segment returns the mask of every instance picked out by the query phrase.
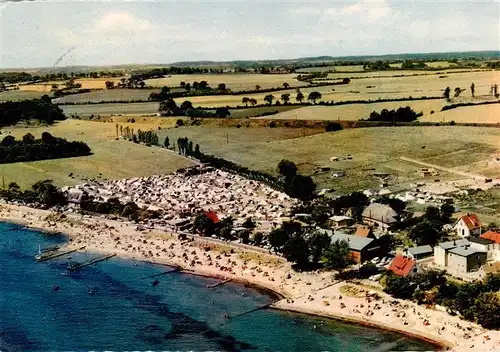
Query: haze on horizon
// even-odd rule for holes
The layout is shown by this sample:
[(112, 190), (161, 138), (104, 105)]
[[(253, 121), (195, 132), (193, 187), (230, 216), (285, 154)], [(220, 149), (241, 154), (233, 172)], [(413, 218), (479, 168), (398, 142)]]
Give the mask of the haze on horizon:
[(58, 66), (99, 66), (123, 64), (157, 64), (181, 61), (214, 61), (280, 59), (317, 56), (378, 55), (404, 53), (499, 50), (500, 36), (500, 4), (495, 1), (446, 1), (356, 0), (329, 2), (245, 2), (238, 0), (227, 2), (216, 2), (201, 0), (197, 2), (181, 2), (161, 1), (141, 2), (127, 1), (85, 2), (56, 0), (51, 2), (41, 1), (3, 2), (0, 14), (0, 68), (51, 67), (62, 54), (74, 47)]

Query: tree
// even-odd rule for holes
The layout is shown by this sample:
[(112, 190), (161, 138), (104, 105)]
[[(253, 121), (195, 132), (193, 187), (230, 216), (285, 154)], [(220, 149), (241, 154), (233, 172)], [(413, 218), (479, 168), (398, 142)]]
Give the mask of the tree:
[(475, 320), (484, 327), (490, 329), (496, 329), (500, 328), (500, 297), (497, 292), (483, 292), (478, 295), (473, 308), (474, 312)]
[(299, 175), (299, 174), (291, 178), (285, 185), (285, 192), (292, 197), (297, 198), (303, 200), (309, 200), (314, 197), (314, 193), (316, 189), (316, 184), (310, 176)]
[(284, 159), (282, 159), (279, 163), (277, 167), (277, 172), (285, 178), (285, 180), (290, 179), (295, 176), (297, 175), (298, 168), (297, 168), (296, 164), (291, 161)]
[(249, 98), (247, 97), (243, 97), (242, 99), (242, 103), (246, 105), (244, 106), (247, 106), (248, 108)]
[(191, 101), (187, 100), (185, 101), (181, 104), (180, 109), (186, 111), (192, 109), (193, 109), (193, 105)]
[(257, 104), (257, 100), (253, 98), (251, 98), (250, 97), (249, 102), (252, 106), (255, 106)]
[(261, 245), (261, 244), (263, 240), (264, 236), (261, 232), (258, 232), (253, 235), (253, 244), (257, 246)]
[(499, 97), (498, 90), (498, 84), (494, 84), (493, 86), (493, 90), (494, 96), (498, 98)]
[(475, 86), (474, 82), (472, 82), (470, 88), (471, 92), (471, 96), (474, 97), (475, 97)]
[(51, 86), (51, 90), (54, 91), (58, 90), (59, 88), (60, 87), (56, 84), (52, 84)]
[(283, 85), (284, 88), (287, 89), (291, 86), (286, 82), (284, 82)]
[(245, 221), (244, 223), (243, 221), (242, 227), (249, 229), (252, 229), (256, 227), (256, 225), (252, 218), (248, 217)]
[(321, 93), (317, 92), (318, 91), (315, 91), (311, 92), (308, 96), (308, 100), (313, 101), (314, 104), (316, 104), (316, 100), (319, 99), (321, 99), (322, 96)]
[(276, 228), (271, 231), (268, 236), (268, 240), (270, 245), (272, 246), (275, 251), (280, 251), (288, 240), (290, 236), (286, 233), (282, 227), (278, 228)]
[(167, 136), (166, 136), (164, 141), (164, 145), (166, 149), (167, 148), (168, 149), (170, 145), (169, 137)]
[(450, 93), (451, 91), (450, 87), (446, 87), (443, 93), (443, 97), (447, 100), (449, 100), (450, 97)]
[(144, 81), (139, 81), (139, 83), (138, 83), (140, 88), (143, 89), (145, 88), (146, 84)]
[(408, 277), (397, 276), (391, 272), (386, 275), (386, 281), (384, 291), (388, 293), (397, 298), (406, 299), (411, 298), (414, 292), (414, 286)]
[(110, 89), (114, 88), (114, 82), (112, 81), (106, 81), (105, 83), (106, 89)]
[(215, 115), (219, 118), (224, 118), (230, 116), (231, 114), (228, 108), (226, 107), (220, 107), (216, 109)]
[(289, 262), (294, 262), (297, 269), (303, 269), (307, 267), (309, 263), (309, 249), (307, 244), (304, 238), (300, 234), (296, 234), (288, 239), (282, 249), (283, 255)]
[(296, 96), (296, 101), (299, 101), (297, 102), (302, 103), (304, 99), (304, 95), (303, 93), (299, 91)]
[(255, 84), (255, 90), (259, 91), (261, 88), (261, 86), (257, 84), (256, 86)]
[(62, 192), (55, 186), (53, 185), (52, 180), (45, 180), (35, 183), (32, 187), (34, 193), (36, 201), (46, 206), (50, 207), (58, 205), (65, 205), (67, 202), (66, 198)]
[(274, 99), (274, 96), (271, 94), (269, 94), (264, 97), (264, 101), (265, 101), (270, 105), (271, 105)]
[(315, 264), (319, 263), (322, 257), (324, 252), (329, 246), (331, 242), (330, 237), (325, 233), (316, 232), (310, 236), (308, 243), (310, 250), (312, 258), (312, 263)]
[(45, 144), (49, 144), (53, 143), (55, 139), (54, 138), (51, 134), (47, 132), (43, 132), (41, 136), (42, 142)]
[(171, 98), (168, 99), (160, 102), (159, 107), (159, 112), (162, 114), (172, 114), (173, 110), (177, 109), (177, 105), (175, 101)]
[(456, 87), (454, 90), (455, 94), (454, 92), (454, 97), (456, 98), (461, 94), (462, 90), (461, 91), (460, 87)]
[(226, 86), (225, 83), (220, 83), (219, 85), (218, 83), (218, 88), (216, 88), (220, 91), (224, 91), (226, 90)]
[(322, 262), (327, 269), (343, 269), (347, 267), (355, 262), (350, 251), (348, 241), (335, 241), (329, 245), (326, 249), (323, 254)]
[(23, 143), (28, 144), (33, 144), (35, 140), (35, 137), (30, 133), (26, 133), (22, 138)]
[(1, 146), (7, 147), (13, 145), (15, 142), (15, 137), (9, 135), (5, 137), (4, 137), (1, 143)]
[(441, 215), (440, 222), (444, 224), (449, 223), (451, 222), (451, 218), (455, 211), (455, 209), (453, 205), (446, 203), (445, 203), (441, 205), (440, 210)]
[(199, 156), (201, 152), (200, 153), (200, 148), (199, 144), (196, 144), (195, 147), (195, 156)]
[(435, 223), (428, 220), (424, 220), (415, 225), (409, 232), (409, 237), (418, 245), (435, 245), (441, 238), (444, 234), (441, 231), (439, 223)]
[(193, 229), (198, 232), (201, 233), (206, 236), (211, 236), (214, 232), (216, 227), (214, 221), (203, 212), (198, 214), (195, 218), (193, 222)]
[(281, 100), (286, 104), (288, 103), (290, 99), (290, 94), (288, 93), (283, 94), (281, 96)]

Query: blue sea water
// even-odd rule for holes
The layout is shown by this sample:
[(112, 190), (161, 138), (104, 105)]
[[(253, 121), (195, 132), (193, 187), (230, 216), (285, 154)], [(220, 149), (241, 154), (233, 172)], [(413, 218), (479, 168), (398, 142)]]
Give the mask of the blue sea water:
[[(271, 302), (271, 296), (258, 290), (231, 283), (210, 289), (206, 287), (217, 280), (177, 272), (158, 277), (159, 285), (151, 285), (155, 278), (145, 278), (171, 269), (163, 266), (114, 258), (63, 276), (68, 260), (65, 256), (37, 264), (34, 258), (40, 244), (43, 248), (65, 243), (63, 235), (49, 235), (24, 229), (8, 223), (0, 223), (0, 351), (75, 351), (104, 350), (121, 351), (128, 350), (187, 351), (356, 351), (435, 350), (435, 346), (397, 334), (343, 323), (327, 319), (266, 309), (235, 317), (239, 314)], [(98, 255), (72, 252), (71, 260), (80, 262)], [(225, 320), (225, 312), (234, 318)], [(53, 290), (54, 285), (61, 287), (58, 291)]]

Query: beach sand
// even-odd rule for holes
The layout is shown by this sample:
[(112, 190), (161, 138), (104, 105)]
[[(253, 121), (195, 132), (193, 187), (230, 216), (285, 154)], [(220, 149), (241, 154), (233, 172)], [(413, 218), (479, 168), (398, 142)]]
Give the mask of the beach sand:
[[(487, 330), (475, 324), (436, 310), (420, 306), (412, 302), (394, 299), (381, 291), (376, 291), (380, 298), (376, 300), (365, 294), (372, 289), (352, 283), (334, 281), (333, 273), (320, 271), (301, 273), (293, 271), (289, 263), (279, 256), (267, 253), (259, 248), (252, 249), (248, 246), (239, 246), (213, 239), (194, 236), (182, 241), (174, 234), (163, 233), (152, 230), (138, 230), (136, 225), (123, 221), (116, 221), (94, 216), (84, 216), (74, 213), (59, 214), (44, 210), (7, 204), (0, 204), (0, 220), (19, 223), (35, 229), (51, 232), (62, 232), (69, 236), (68, 250), (85, 246), (85, 251), (114, 254), (127, 258), (180, 267), (187, 272), (249, 283), (278, 293), (283, 298), (274, 304), (273, 308), (300, 312), (334, 318), (403, 333), (427, 340), (456, 351), (500, 351), (500, 331)], [(346, 294), (346, 284), (357, 289), (358, 295)]]

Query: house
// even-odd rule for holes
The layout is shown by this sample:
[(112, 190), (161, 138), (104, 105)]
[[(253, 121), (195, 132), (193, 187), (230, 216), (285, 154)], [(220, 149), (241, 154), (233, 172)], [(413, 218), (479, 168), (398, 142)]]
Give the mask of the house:
[(468, 244), (469, 244), (468, 240), (464, 239), (459, 239), (461, 240), (457, 240), (439, 243), (438, 245), (434, 247), (434, 263), (444, 267), (448, 266), (448, 253), (451, 249)]
[(351, 223), (352, 219), (352, 218), (348, 216), (336, 215), (329, 218), (330, 222), (331, 220), (332, 227), (337, 228), (347, 226)]
[(469, 237), (468, 239), (471, 246), (472, 247), (477, 249), (481, 251), (487, 252), (487, 260), (492, 260), (493, 252), (495, 248), (495, 242), (491, 240), (486, 238), (476, 237)]
[(354, 234), (356, 236), (362, 237), (375, 239), (376, 237), (373, 231), (370, 227), (363, 225), (358, 225)]
[[(492, 229), (480, 235), (480, 239), (481, 238), (487, 239), (493, 241), (492, 245), (489, 246), (493, 248), (491, 252), (491, 260), (496, 261), (500, 261), (500, 230), (498, 229)], [(490, 259), (490, 253), (488, 253), (488, 259)]]
[(380, 255), (380, 247), (376, 240), (370, 238), (366, 238), (358, 236), (348, 235), (338, 231), (334, 232), (330, 230), (320, 230), (320, 232), (326, 233), (330, 238), (332, 243), (340, 241), (346, 241), (353, 257), (357, 263), (361, 263), (367, 260), (369, 260), (379, 255)]
[(376, 226), (382, 229), (386, 230), (393, 224), (399, 221), (399, 215), (389, 206), (384, 204), (376, 203), (372, 203), (367, 207), (365, 208), (362, 214), (362, 217), (365, 224)]
[(412, 259), (405, 256), (400, 255), (396, 255), (389, 267), (388, 270), (399, 276), (403, 276), (405, 277), (414, 275), (421, 272), (421, 268), (420, 267), (415, 260)]
[(207, 217), (211, 219), (214, 224), (221, 222), (218, 216), (214, 211), (210, 210), (211, 211), (206, 211), (205, 214)]
[(495, 244), (500, 245), (500, 229), (492, 229), (480, 235), (480, 238), (484, 238), (487, 239), (492, 240)]
[(83, 191), (76, 188), (72, 188), (67, 191), (67, 199), (68, 203), (76, 205), (80, 205), (84, 196), (84, 192)]
[(476, 214), (466, 214), (460, 218), (456, 221), (452, 228), (457, 234), (459, 237), (463, 238), (468, 237), (472, 235), (480, 235), (481, 224), (479, 219)]
[(432, 256), (435, 253), (430, 245), (423, 245), (425, 246), (421, 246), (411, 247), (407, 249), (407, 254), (410, 259), (417, 260)]
[(487, 253), (471, 246), (472, 245), (464, 245), (449, 250), (448, 257), (448, 263), (447, 267), (451, 270), (458, 273), (466, 273), (477, 270), (486, 263), (487, 259)]

